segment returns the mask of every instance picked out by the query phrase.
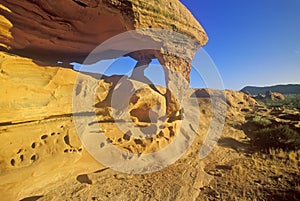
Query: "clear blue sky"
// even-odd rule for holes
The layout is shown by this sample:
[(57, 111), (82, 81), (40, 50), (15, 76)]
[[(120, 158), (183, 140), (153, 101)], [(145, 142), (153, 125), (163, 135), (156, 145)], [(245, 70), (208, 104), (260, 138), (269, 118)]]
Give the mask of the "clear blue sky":
[[(207, 32), (209, 38), (209, 42), (204, 48), (214, 61), (223, 79), (225, 88), (240, 90), (243, 86), (250, 85), (262, 86), (283, 83), (300, 83), (300, 0), (196, 0), (180, 0), (192, 13), (198, 20)], [(197, 85), (196, 80), (192, 80), (194, 85)]]
[[(296, 83), (300, 83), (300, 0), (194, 0), (180, 0), (192, 13), (205, 29), (209, 38), (209, 43), (203, 48), (210, 56), (216, 65), (223, 80), (224, 88), (238, 90), (248, 85), (257, 86), (262, 86), (278, 84)], [(105, 74), (109, 75), (116, 74), (129, 74), (136, 62), (132, 59), (123, 57), (117, 60), (113, 63)], [(164, 81), (163, 76), (156, 75), (163, 75), (162, 69), (158, 74), (157, 61), (153, 61), (154, 66), (148, 69), (148, 77), (156, 84), (164, 85)], [(192, 70), (191, 77), (191, 87), (211, 87), (205, 85), (201, 78)], [(98, 63), (85, 69), (88, 71), (104, 73), (100, 71), (102, 65)]]

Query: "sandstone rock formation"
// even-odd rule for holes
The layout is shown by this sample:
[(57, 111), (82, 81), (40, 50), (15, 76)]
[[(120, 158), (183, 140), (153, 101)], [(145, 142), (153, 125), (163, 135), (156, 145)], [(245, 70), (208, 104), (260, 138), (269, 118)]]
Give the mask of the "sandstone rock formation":
[(265, 95), (266, 100), (267, 99), (274, 100), (285, 100), (285, 96), (282, 94), (277, 92), (267, 91)]
[(70, 69), (55, 67), (42, 67), (37, 65), (30, 59), (8, 54), (0, 51), (0, 82), (1, 86), (0, 91), (3, 96), (0, 100), (1, 115), (0, 120), (2, 124), (22, 123), (20, 122), (43, 120), (52, 116), (67, 115), (71, 115), (72, 111), (72, 93), (77, 73)]
[[(78, 81), (78, 72), (68, 68), (70, 62), (82, 63), (93, 49), (108, 39), (121, 33), (142, 28), (155, 28), (170, 31), (160, 35), (151, 35), (151, 31), (140, 30), (132, 37), (132, 41), (123, 41), (121, 50), (114, 46), (107, 52), (101, 52), (93, 62), (120, 56), (120, 52), (126, 52), (127, 45), (133, 42), (145, 47), (144, 41), (155, 44), (155, 50), (145, 48), (141, 50), (130, 52), (125, 55), (137, 60), (157, 58), (161, 64), (180, 73), (188, 81), (192, 57), (196, 48), (205, 45), (208, 39), (202, 27), (179, 1), (106, 0), (24, 1), (18, 0), (14, 1), (4, 0), (0, 2), (0, 91), (2, 95), (0, 102), (0, 197), (5, 200), (18, 200), (51, 199), (58, 194), (62, 197), (69, 187), (75, 192), (74, 188), (92, 184), (96, 181), (90, 178), (89, 173), (108, 173), (108, 178), (117, 179), (104, 184), (115, 187), (121, 184), (119, 178), (128, 176), (108, 168), (93, 159), (78, 135), (78, 128), (74, 126), (75, 117), (88, 118), (93, 113), (96, 117), (95, 121), (84, 122), (83, 127), (92, 135), (101, 135), (107, 138), (106, 142), (97, 144), (97, 148), (104, 149), (111, 144), (126, 152), (135, 154), (139, 157), (163, 149), (172, 143), (178, 135), (179, 128), (183, 121), (181, 108), (177, 106), (177, 99), (171, 96), (166, 100), (164, 88), (145, 86), (134, 92), (128, 106), (121, 113), (126, 109), (132, 124), (128, 132), (124, 132), (115, 125), (118, 120), (112, 115), (113, 109), (110, 99), (121, 76), (103, 77), (98, 80), (90, 74), (81, 74), (84, 79)], [(188, 176), (194, 172), (192, 177), (166, 181), (162, 173), (152, 174), (160, 180), (171, 184), (186, 183), (188, 188), (200, 187), (209, 181), (209, 176), (203, 172), (201, 164), (189, 164), (190, 169), (186, 171), (187, 163), (176, 165), (178, 176), (184, 168)], [(74, 113), (72, 99), (74, 95), (84, 99), (91, 90), (89, 83), (94, 83), (97, 88), (89, 111), (83, 107)], [(190, 144), (197, 131), (190, 125), (194, 122), (190, 121), (182, 128), (191, 130), (180, 137), (184, 140), (174, 151), (185, 150)], [(134, 136), (134, 128), (149, 134), (147, 138), (141, 140)], [(188, 39), (169, 36), (173, 31), (184, 34)], [(130, 87), (140, 82), (123, 77)], [(168, 119), (161, 112), (168, 108), (172, 110)], [(88, 130), (95, 125), (101, 130)], [(140, 176), (133, 176), (136, 184)], [(181, 196), (188, 196), (184, 188)], [(103, 158), (109, 158), (109, 153), (104, 153)], [(172, 108), (166, 105), (171, 100)], [(172, 168), (166, 172), (172, 175)], [(204, 135), (197, 139), (202, 142)], [(190, 37), (194, 43), (187, 42)], [(190, 95), (194, 91), (186, 91)], [(64, 62), (60, 66), (57, 62)], [(198, 118), (193, 119), (198, 123)], [(69, 184), (75, 181), (75, 185)]]
[[(49, 200), (58, 198), (88, 200), (93, 198), (102, 199), (109, 192), (113, 192), (112, 199), (131, 198), (145, 199), (150, 196), (162, 199), (169, 197), (173, 199), (195, 198), (199, 195), (198, 189), (210, 182), (211, 177), (203, 170), (204, 166), (198, 157), (198, 153), (207, 129), (210, 123), (211, 112), (209, 99), (198, 98), (201, 114), (201, 125), (192, 149), (177, 163), (160, 171), (144, 175), (130, 175), (117, 172), (99, 163), (92, 158), (78, 137), (71, 112), (73, 84), (78, 72), (69, 69), (52, 66), (42, 67), (35, 64), (32, 60), (4, 53), (0, 53), (1, 75), (0, 73), (1, 93), (5, 95), (5, 99), (1, 99), (0, 108), (2, 113), (0, 125), (0, 194), (3, 199), (14, 200), (40, 198), (40, 200)], [(175, 140), (181, 120), (163, 123), (164, 127), (156, 127), (150, 131), (156, 134), (145, 140), (136, 140), (133, 133), (120, 131), (111, 120), (111, 106), (105, 100), (120, 79), (120, 76), (111, 76), (97, 81), (97, 92), (94, 97), (95, 111), (99, 122), (91, 122), (87, 127), (93, 124), (99, 125), (102, 132), (114, 146), (132, 153), (144, 154), (163, 149)], [(145, 129), (151, 118), (158, 119), (161, 115), (153, 106), (165, 107), (165, 98), (148, 86), (135, 92), (130, 99), (129, 114), (135, 126), (141, 129)], [(243, 108), (250, 108), (255, 101), (243, 93), (226, 91), (229, 106), (228, 119), (233, 122), (237, 117), (243, 122), (244, 116), (238, 112)], [(76, 91), (78, 96), (84, 96), (89, 89), (82, 84), (77, 86)], [(175, 185), (180, 193), (166, 193), (165, 189), (171, 192)], [(140, 193), (140, 188), (152, 192), (151, 195)], [(216, 161), (223, 157), (222, 152), (217, 154)], [(90, 75), (84, 75), (89, 80), (96, 80)], [(90, 115), (83, 112), (77, 115)], [(210, 158), (204, 163), (209, 165)], [(157, 88), (162, 92), (166, 89)], [(102, 133), (94, 133), (98, 136)], [(107, 145), (99, 144), (99, 147)], [(190, 94), (195, 92), (191, 89)], [(232, 130), (227, 132), (232, 134)]]
[[(247, 137), (241, 127), (246, 121), (245, 112), (253, 112), (253, 107), (257, 105), (256, 101), (246, 94), (232, 91), (226, 91), (226, 102), (223, 98), (217, 103), (228, 107), (225, 125), (220, 142), (209, 156), (202, 160), (199, 159), (199, 153), (211, 123), (213, 105), (209, 97), (218, 95), (220, 91), (206, 89), (197, 97), (194, 90), (183, 91), (198, 102), (191, 112), (176, 106), (180, 100), (172, 96), (171, 118), (167, 119), (163, 113), (167, 108), (166, 88), (146, 85), (134, 91), (131, 87), (141, 83), (124, 76), (102, 76), (99, 80), (95, 74), (80, 74), (71, 69), (59, 67), (56, 61), (62, 61), (66, 65), (73, 61), (82, 62), (91, 50), (106, 39), (124, 31), (150, 27), (177, 31), (193, 38), (202, 46), (206, 43), (207, 37), (199, 24), (178, 1), (164, 0), (143, 1), (139, 0), (71, 0), (58, 1), (34, 0), (2, 0), (0, 6), (0, 94), (0, 196), (1, 200), (175, 200), (207, 200), (245, 198), (245, 192), (250, 200), (256, 199), (251, 194), (260, 194), (261, 185), (257, 186), (258, 190), (253, 191), (252, 187), (257, 183), (256, 174), (264, 174), (261, 183), (267, 188), (270, 183), (272, 191), (285, 189), (298, 185), (299, 181), (289, 178), (299, 175), (298, 160), (294, 172), (292, 163), (272, 163), (264, 158), (259, 164), (266, 161), (268, 169), (263, 169), (261, 165), (255, 167), (255, 156), (248, 157)], [(97, 162), (82, 139), (87, 135), (106, 138), (106, 142), (96, 143), (95, 149), (105, 150), (107, 146), (114, 146), (126, 153), (121, 156), (126, 161), (131, 161), (130, 154), (134, 153), (139, 157), (167, 148), (180, 136), (184, 140), (175, 147), (174, 151), (190, 148), (179, 160), (173, 160), (169, 166), (159, 171), (146, 174), (128, 174), (116, 171), (111, 166)], [(168, 35), (158, 36), (148, 35), (159, 47), (164, 46), (161, 51), (148, 50), (129, 53), (135, 60), (158, 58), (160, 62), (180, 73), (188, 80), (190, 67), (190, 60), (195, 49), (181, 41), (174, 46), (171, 39), (163, 41)], [(130, 121), (124, 121), (114, 118), (113, 97), (112, 93), (119, 89), (123, 92), (131, 92), (127, 107), (117, 105), (119, 115), (127, 114)], [(81, 136), (75, 124), (76, 118), (90, 120), (91, 115), (96, 117), (92, 121), (80, 122), (85, 133)], [(85, 99), (89, 93), (93, 93), (90, 99), (92, 104), (86, 106), (83, 102), (74, 102), (74, 97)], [(274, 171), (274, 167), (279, 164), (284, 168), (288, 166), (292, 176), (287, 177), (281, 175), (287, 170)], [(137, 139), (134, 130), (142, 130), (150, 135), (143, 139)], [(194, 114), (200, 113), (200, 118), (188, 119), (188, 124), (182, 124), (187, 118), (187, 112)], [(100, 157), (106, 160), (115, 160), (111, 153), (104, 151)], [(131, 123), (127, 133), (115, 125), (125, 125)], [(186, 57), (182, 58), (169, 52), (182, 51)], [(180, 126), (189, 131), (179, 136), (178, 131)], [(269, 179), (275, 177), (275, 171), (280, 175), (274, 183)], [(299, 154), (287, 156), (291, 158), (299, 158)], [(191, 124), (196, 122), (200, 124), (199, 129)], [(103, 54), (103, 59), (115, 54)], [(122, 78), (126, 86), (118, 84)], [(72, 105), (78, 106), (75, 114)], [(140, 37), (136, 37), (135, 42), (142, 41)], [(139, 36), (146, 32), (140, 31)], [(244, 170), (254, 170), (249, 173)], [(92, 130), (93, 125), (98, 129)], [(267, 191), (268, 196), (273, 192)]]
[[(46, 195), (51, 190), (43, 187), (51, 183), (54, 191), (66, 177), (74, 178), (80, 184), (91, 183), (83, 177), (85, 172), (103, 171), (108, 169), (92, 158), (79, 138), (74, 125), (73, 115), (78, 117), (87, 118), (90, 114), (85, 110), (81, 110), (77, 113), (72, 114), (72, 101), (73, 89), (76, 93), (76, 96), (84, 98), (90, 89), (83, 82), (95, 82), (97, 86), (94, 102), (94, 112), (97, 116), (96, 122), (88, 122), (84, 127), (89, 127), (96, 124), (100, 128), (100, 132), (107, 137), (106, 143), (112, 144), (129, 153), (134, 153), (140, 155), (154, 152), (163, 149), (171, 143), (178, 134), (178, 130), (182, 121), (175, 118), (167, 123), (162, 113), (166, 107), (165, 97), (148, 86), (139, 89), (131, 96), (128, 108), (128, 113), (132, 121), (132, 128), (125, 133), (113, 122), (119, 119), (113, 119), (111, 101), (107, 101), (107, 97), (114, 91), (113, 87), (117, 87), (116, 83), (120, 80), (121, 76), (103, 77), (100, 81), (89, 75), (82, 75), (78, 85), (74, 85), (78, 73), (70, 69), (51, 66), (43, 67), (37, 66), (32, 60), (0, 52), (0, 81), (1, 87), (0, 92), (5, 96), (0, 103), (1, 118), (0, 123), (0, 142), (1, 146), (0, 157), (0, 194), (3, 199), (11, 200), (34, 196), (38, 190), (40, 194)], [(144, 139), (137, 139), (134, 129), (139, 129), (150, 136)], [(198, 171), (197, 178), (206, 177), (205, 173)], [(123, 77), (129, 85), (136, 82)], [(91, 130), (89, 134), (101, 135), (95, 130)], [(199, 179), (198, 186), (209, 179)], [(106, 144), (100, 143), (98, 148), (105, 148)], [(157, 87), (159, 91), (164, 92), (165, 88)], [(109, 170), (111, 175), (115, 174), (114, 170)], [(190, 132), (187, 136), (196, 134)], [(107, 152), (104, 157), (110, 156)], [(127, 122), (120, 123), (127, 124)]]
[[(116, 35), (130, 30), (134, 30), (144, 28), (155, 28), (168, 30), (182, 33), (192, 38), (201, 46), (205, 45), (208, 39), (202, 27), (187, 9), (178, 1), (165, 1), (157, 0), (153, 1), (137, 0), (73, 0), (61, 1), (57, 0), (53, 1), (44, 0), (38, 1), (24, 1), (20, 0), (14, 1), (5, 0), (1, 1), (0, 12), (1, 19), (0, 28), (1, 32), (0, 39), (0, 45), (5, 51), (34, 59), (45, 64), (57, 65), (58, 60), (67, 66), (72, 62), (82, 63), (91, 51), (106, 40)], [(132, 52), (128, 55), (138, 60), (140, 59), (140, 55), (150, 58), (158, 58), (162, 64), (179, 72), (186, 78), (189, 79), (190, 65), (194, 50), (183, 41), (175, 41), (182, 48), (191, 51), (186, 58), (180, 58), (167, 50), (172, 49), (174, 44), (167, 44), (164, 40), (169, 39), (168, 36), (158, 39), (148, 34), (146, 35), (160, 48), (165, 49), (161, 51), (144, 50), (137, 52)], [(141, 36), (135, 38), (138, 43), (143, 43), (146, 34), (141, 32)], [(111, 54), (101, 54), (98, 59), (109, 59), (115, 55)]]
[(267, 91), (266, 91), (265, 95), (264, 95), (260, 93), (257, 95), (256, 95), (251, 96), (257, 100), (285, 100), (285, 96), (282, 94), (277, 92)]

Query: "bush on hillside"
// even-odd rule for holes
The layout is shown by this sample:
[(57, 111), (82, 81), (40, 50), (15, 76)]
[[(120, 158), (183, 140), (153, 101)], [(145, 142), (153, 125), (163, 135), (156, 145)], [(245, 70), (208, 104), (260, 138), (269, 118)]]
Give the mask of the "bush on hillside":
[(262, 149), (276, 148), (280, 148), (284, 150), (296, 150), (300, 149), (300, 137), (299, 133), (289, 128), (289, 126), (285, 125), (280, 125), (273, 128), (263, 128), (254, 132), (254, 138), (253, 138), (255, 145), (259, 146)]
[(259, 126), (261, 126), (265, 127), (272, 124), (272, 122), (268, 119), (263, 117), (257, 116), (255, 116), (252, 120), (252, 122)]

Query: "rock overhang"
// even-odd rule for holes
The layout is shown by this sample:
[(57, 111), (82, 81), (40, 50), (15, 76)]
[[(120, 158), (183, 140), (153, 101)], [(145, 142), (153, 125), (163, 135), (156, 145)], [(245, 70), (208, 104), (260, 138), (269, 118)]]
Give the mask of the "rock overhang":
[[(31, 58), (47, 65), (57, 65), (58, 60), (66, 64), (73, 62), (83, 63), (88, 55), (98, 46), (105, 41), (119, 34), (132, 30), (138, 30), (146, 28), (161, 29), (180, 33), (192, 39), (200, 46), (205, 45), (208, 39), (206, 33), (199, 23), (193, 16), (179, 1), (163, 0), (144, 1), (138, 0), (68, 0), (62, 1), (56, 0), (52, 1), (46, 0), (30, 0), (26, 1), (18, 0), (13, 1), (7, 0), (2, 0), (0, 8), (1, 24), (0, 47), (5, 51), (25, 57)], [(158, 58), (161, 64), (181, 72), (188, 79), (194, 50), (192, 49), (187, 58), (181, 59), (177, 56), (166, 51), (152, 50), (141, 50), (137, 52), (126, 54), (139, 61), (139, 53), (151, 58)], [(165, 42), (163, 39), (152, 38), (154, 43), (163, 46)], [(111, 59), (112, 55), (104, 54), (109, 56), (104, 56), (100, 59)], [(181, 66), (172, 66), (172, 59), (177, 60), (176, 65)], [(188, 49), (191, 47), (183, 47), (187, 44), (181, 43), (180, 46), (184, 49)]]

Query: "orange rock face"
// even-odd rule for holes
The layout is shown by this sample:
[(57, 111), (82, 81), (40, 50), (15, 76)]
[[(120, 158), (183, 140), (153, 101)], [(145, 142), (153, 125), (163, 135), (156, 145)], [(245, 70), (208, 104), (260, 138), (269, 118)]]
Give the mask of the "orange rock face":
[[(82, 63), (90, 52), (96, 47), (108, 39), (126, 31), (144, 28), (155, 28), (176, 31), (192, 38), (201, 46), (205, 45), (208, 39), (202, 27), (187, 9), (178, 1), (163, 1), (158, 3), (154, 1), (128, 0), (71, 0), (61, 1), (57, 0), (51, 1), (46, 0), (34, 1), (29, 1), (15, 0), (17, 1), (3, 0), (0, 5), (0, 14), (1, 20), (0, 27), (1, 31), (0, 40), (0, 46), (6, 51), (26, 57), (41, 61), (45, 64), (55, 65), (59, 61), (63, 62), (67, 66), (71, 62), (75, 62)], [(168, 52), (153, 55), (152, 51), (143, 51), (143, 54), (151, 58), (160, 57), (163, 64), (168, 65), (170, 59), (177, 59), (172, 56), (169, 58)], [(181, 67), (167, 66), (181, 72), (188, 79), (189, 77), (190, 65), (179, 59)], [(130, 55), (134, 58), (137, 59), (134, 55)]]

